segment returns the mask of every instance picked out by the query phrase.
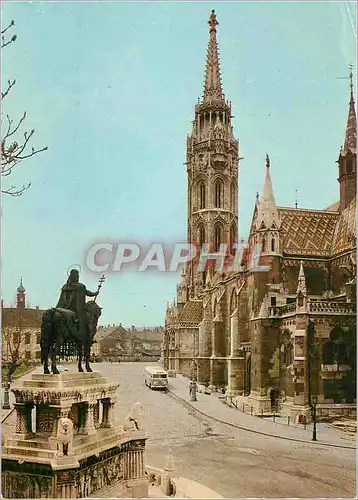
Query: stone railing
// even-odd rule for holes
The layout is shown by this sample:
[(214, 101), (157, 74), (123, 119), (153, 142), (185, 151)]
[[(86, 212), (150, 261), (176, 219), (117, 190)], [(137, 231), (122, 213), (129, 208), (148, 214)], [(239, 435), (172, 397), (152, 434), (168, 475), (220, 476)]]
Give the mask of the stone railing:
[(321, 301), (316, 301), (312, 302), (309, 302), (309, 311), (314, 313), (349, 314), (355, 313), (356, 307), (354, 303), (341, 302)]
[(270, 306), (269, 309), (269, 317), (276, 317), (290, 314), (294, 314), (296, 311), (296, 303), (290, 303), (292, 304), (287, 304), (283, 306)]

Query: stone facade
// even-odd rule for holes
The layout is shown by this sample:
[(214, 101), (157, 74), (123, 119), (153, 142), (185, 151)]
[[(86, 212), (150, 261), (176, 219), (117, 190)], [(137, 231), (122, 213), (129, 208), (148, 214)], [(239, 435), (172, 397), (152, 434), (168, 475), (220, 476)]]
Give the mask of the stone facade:
[[(276, 204), (272, 185), (270, 160), (267, 155), (264, 183), (261, 196), (257, 196), (247, 246), (240, 256), (240, 270), (231, 270), (227, 264), (219, 273), (213, 267), (214, 262), (209, 260), (204, 272), (193, 262), (184, 269), (175, 302), (167, 307), (162, 349), (162, 357), (165, 368), (184, 374), (216, 389), (226, 388), (227, 398), (257, 414), (275, 411), (287, 412), (294, 419), (310, 416), (311, 395), (318, 395), (318, 415), (334, 413), (337, 405), (342, 405), (350, 412), (355, 411), (356, 391), (356, 118), (351, 75), (351, 90), (345, 142), (338, 159), (340, 200), (323, 210), (281, 207)], [(216, 36), (216, 18), (213, 12), (209, 21), (210, 31), (203, 100), (196, 106), (193, 131), (187, 142), (188, 156), (188, 239), (198, 244), (209, 243), (211, 252), (218, 252), (221, 243), (228, 244), (226, 264), (232, 261), (232, 242), (237, 242), (237, 194), (238, 142), (233, 138), (230, 113), (221, 88)], [(225, 179), (222, 199), (215, 183), (221, 176)], [(223, 230), (215, 230), (218, 220)], [(219, 200), (223, 203), (219, 206), (213, 202)]]

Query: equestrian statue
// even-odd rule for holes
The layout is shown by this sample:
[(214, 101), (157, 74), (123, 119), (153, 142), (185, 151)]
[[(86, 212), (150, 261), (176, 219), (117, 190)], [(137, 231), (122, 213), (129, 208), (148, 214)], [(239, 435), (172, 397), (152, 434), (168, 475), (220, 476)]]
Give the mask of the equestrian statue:
[[(78, 363), (78, 371), (83, 373), (82, 362), (84, 357), (86, 372), (92, 372), (89, 362), (90, 362), (91, 347), (94, 341), (98, 321), (102, 310), (95, 301), (104, 280), (103, 275), (99, 282), (98, 289), (95, 293), (87, 290), (85, 285), (79, 282), (79, 271), (76, 269), (71, 269), (68, 279), (64, 286), (62, 287), (60, 297), (56, 307), (45, 311), (42, 318), (41, 335), (40, 345), (41, 349), (41, 363), (43, 363), (45, 374), (60, 374), (56, 364), (56, 358), (77, 355)], [(86, 302), (86, 297), (94, 297), (94, 300)], [(51, 359), (51, 370), (50, 372), (48, 361), (49, 356)]]

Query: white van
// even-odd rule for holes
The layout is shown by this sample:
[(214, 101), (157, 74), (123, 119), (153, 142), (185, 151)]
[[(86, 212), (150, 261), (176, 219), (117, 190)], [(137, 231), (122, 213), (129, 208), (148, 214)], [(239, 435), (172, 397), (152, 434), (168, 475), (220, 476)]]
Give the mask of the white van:
[(168, 377), (167, 372), (163, 369), (159, 367), (153, 366), (147, 366), (144, 371), (144, 379), (146, 386), (152, 389), (167, 389), (168, 385)]

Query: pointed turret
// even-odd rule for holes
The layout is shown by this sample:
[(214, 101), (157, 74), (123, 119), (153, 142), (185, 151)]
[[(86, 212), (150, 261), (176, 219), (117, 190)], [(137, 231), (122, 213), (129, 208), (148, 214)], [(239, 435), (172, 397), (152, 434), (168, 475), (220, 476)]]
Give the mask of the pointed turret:
[(299, 273), (298, 277), (297, 294), (298, 295), (302, 294), (301, 295), (305, 296), (307, 295), (306, 280), (303, 266), (303, 262), (301, 259)]
[(339, 176), (338, 180), (340, 184), (340, 211), (343, 211), (350, 203), (356, 195), (356, 177), (357, 130), (356, 114), (353, 90), (353, 77), (352, 68), (351, 66), (349, 75), (350, 83), (350, 96), (348, 116), (345, 134), (344, 146), (342, 148), (337, 162), (339, 166)]
[(208, 23), (209, 25), (209, 40), (207, 52), (206, 67), (203, 96), (203, 102), (224, 101), (225, 99), (222, 89), (221, 81), (220, 66), (217, 38), (216, 37), (217, 31), (216, 26), (219, 24), (216, 17), (215, 10), (212, 10)]
[(280, 221), (277, 207), (275, 201), (271, 179), (270, 174), (270, 160), (268, 155), (266, 153), (266, 172), (264, 184), (262, 191), (261, 197), (257, 202), (258, 211), (256, 223), (256, 230), (269, 229), (273, 228), (278, 230), (280, 226)]
[(354, 97), (353, 88), (353, 77), (352, 70), (351, 68), (349, 79), (350, 77), (350, 96), (349, 109), (346, 130), (345, 136), (344, 147), (342, 153), (344, 156), (348, 153), (356, 153), (357, 143), (357, 129), (356, 114)]

